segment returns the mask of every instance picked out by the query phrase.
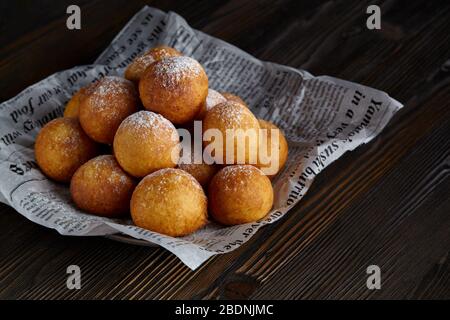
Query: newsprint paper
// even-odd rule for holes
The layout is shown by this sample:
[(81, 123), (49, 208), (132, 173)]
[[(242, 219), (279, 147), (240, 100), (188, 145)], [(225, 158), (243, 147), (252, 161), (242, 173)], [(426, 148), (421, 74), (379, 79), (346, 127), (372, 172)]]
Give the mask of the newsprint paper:
[[(281, 218), (304, 196), (316, 175), (346, 152), (372, 140), (385, 126), (402, 104), (391, 98), (385, 93), (362, 85), (326, 76), (315, 77), (306, 71), (259, 60), (231, 45), (191, 28), (183, 18), (172, 12), (166, 13), (154, 8), (146, 7), (138, 12), (92, 65), (80, 66), (56, 73), (28, 88), (15, 97), (0, 104), (0, 200), (12, 207), (31, 221), (56, 230), (62, 235), (79, 236), (102, 236), (120, 233), (161, 246), (172, 252), (190, 268), (195, 269), (213, 255), (229, 252), (241, 246), (263, 226), (274, 222)], [(194, 234), (181, 238), (169, 237), (133, 226), (130, 220), (107, 219), (86, 214), (77, 209), (71, 200), (68, 186), (49, 181), (39, 170), (34, 159), (33, 144), (40, 129), (51, 119), (62, 116), (65, 104), (78, 89), (106, 75), (123, 75), (126, 66), (137, 56), (157, 44), (166, 44), (199, 61), (208, 75), (210, 87), (216, 90), (236, 93), (247, 102), (257, 117), (272, 121), (284, 131), (289, 141), (289, 160), (283, 172), (274, 180), (275, 200), (272, 212), (262, 221), (230, 227), (223, 227), (211, 222)]]

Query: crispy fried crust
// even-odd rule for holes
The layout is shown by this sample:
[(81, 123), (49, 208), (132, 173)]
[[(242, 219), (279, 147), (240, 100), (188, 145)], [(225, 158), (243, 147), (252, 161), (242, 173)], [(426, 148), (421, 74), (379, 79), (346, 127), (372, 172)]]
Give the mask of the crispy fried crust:
[(128, 66), (125, 72), (125, 78), (137, 84), (142, 76), (145, 70), (150, 64), (154, 62), (165, 58), (177, 56), (181, 56), (182, 54), (174, 48), (166, 46), (158, 46), (151, 49), (142, 55), (135, 58)]
[(43, 173), (52, 179), (61, 182), (69, 182), (75, 171), (83, 164), (97, 154), (98, 150), (98, 145), (85, 134), (76, 118), (59, 118), (51, 121), (42, 128), (37, 137), (35, 143), (35, 154), (36, 160)]
[(145, 109), (159, 113), (175, 124), (184, 124), (193, 120), (198, 113), (208, 94), (208, 79), (203, 67), (196, 60), (184, 56), (168, 58), (154, 62), (146, 69), (139, 83), (139, 93)]
[(113, 146), (115, 156), (122, 168), (130, 174), (136, 177), (143, 177), (162, 168), (175, 167), (178, 163), (181, 147), (179, 141), (179, 135), (172, 123), (160, 115), (149, 111), (140, 111), (126, 118), (119, 127), (115, 136)]
[(201, 186), (191, 175), (182, 170), (169, 168), (160, 170), (147, 176), (139, 183), (134, 192), (131, 201), (131, 215), (134, 223), (139, 227), (160, 233), (175, 237), (187, 235), (197, 230), (205, 225), (207, 221), (207, 199)]
[(85, 90), (85, 94), (80, 104), (79, 118), (81, 125), (86, 133), (94, 140), (101, 143), (112, 144), (115, 133), (121, 122), (129, 115), (137, 111), (138, 101), (137, 93), (133, 83), (123, 78), (111, 76), (107, 76)]
[(264, 218), (269, 212), (272, 207), (274, 198), (272, 186), (270, 180), (260, 170), (253, 166), (249, 165), (237, 165), (225, 167), (216, 174), (209, 185), (208, 194), (210, 213), (215, 220), (225, 225), (234, 225), (252, 222)]
[(79, 114), (79, 108), (80, 102), (84, 95), (86, 88), (82, 88), (74, 94), (67, 104), (64, 111), (64, 117), (71, 117), (78, 118)]
[(112, 155), (103, 155), (90, 160), (80, 167), (75, 173), (72, 178), (70, 186), (70, 190), (72, 198), (78, 207), (83, 210), (96, 215), (113, 218), (120, 216), (129, 212), (129, 206), (132, 193), (136, 185), (134, 179), (123, 170)]

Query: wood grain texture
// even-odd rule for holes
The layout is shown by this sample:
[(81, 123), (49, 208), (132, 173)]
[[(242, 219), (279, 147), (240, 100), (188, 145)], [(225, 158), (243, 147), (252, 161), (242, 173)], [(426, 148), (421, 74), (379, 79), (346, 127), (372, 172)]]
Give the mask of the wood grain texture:
[[(100, 238), (62, 237), (55, 232), (32, 223), (7, 206), (0, 206), (0, 298), (9, 299), (258, 299), (305, 299), (320, 298), (343, 299), (450, 299), (450, 293), (450, 39), (450, 3), (425, 1), (376, 1), (382, 12), (382, 31), (370, 31), (365, 26), (367, 1), (296, 1), (292, 0), (264, 1), (118, 1), (77, 1), (83, 12), (83, 29), (75, 32), (65, 29), (65, 8), (74, 1), (31, 3), (19, 1), (2, 4), (0, 30), (0, 100), (7, 100), (29, 85), (59, 70), (92, 62), (129, 19), (144, 3), (181, 14), (194, 27), (236, 45), (261, 59), (306, 69), (314, 74), (326, 74), (362, 83), (385, 91), (406, 105), (381, 134), (371, 143), (343, 156), (317, 177), (304, 199), (281, 221), (263, 228), (246, 244), (233, 252), (215, 257), (194, 272), (165, 250), (127, 245)], [(374, 292), (366, 288), (366, 267), (371, 264), (380, 265), (382, 273), (382, 289)], [(70, 264), (80, 265), (82, 272), (82, 290), (66, 289), (66, 267)]]

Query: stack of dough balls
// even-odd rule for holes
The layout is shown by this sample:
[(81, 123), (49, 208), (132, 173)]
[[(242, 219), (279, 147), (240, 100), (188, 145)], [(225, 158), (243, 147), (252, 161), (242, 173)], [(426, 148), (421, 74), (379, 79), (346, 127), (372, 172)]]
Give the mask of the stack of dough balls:
[[(159, 46), (148, 50), (129, 64), (123, 77), (115, 76), (105, 76), (81, 88), (73, 94), (66, 106), (63, 117), (48, 122), (39, 132), (35, 142), (35, 158), (43, 174), (60, 183), (70, 183), (70, 192), (74, 203), (83, 212), (107, 218), (131, 218), (136, 226), (173, 237), (186, 236), (205, 226), (209, 218), (223, 225), (234, 225), (256, 221), (264, 218), (272, 209), (274, 195), (270, 179), (276, 174), (266, 175), (264, 170), (275, 160), (280, 164), (277, 171), (281, 170), (286, 161), (288, 152), (287, 142), (280, 130), (272, 123), (256, 118), (245, 101), (235, 94), (228, 92), (219, 92), (209, 87), (207, 75), (200, 63), (171, 47)], [(261, 141), (269, 145), (273, 139), (270, 130), (265, 140), (261, 138), (260, 129), (271, 129), (279, 132), (279, 154), (269, 155), (270, 161), (262, 163), (260, 157)], [(201, 138), (196, 133), (190, 149), (182, 146), (179, 130), (183, 128), (196, 128)], [(241, 131), (255, 133), (245, 137), (245, 143), (239, 143), (239, 134), (227, 142), (226, 136), (228, 132), (237, 133)], [(223, 140), (218, 144), (211, 135), (209, 129), (222, 134)], [(228, 148), (235, 154), (228, 157)], [(195, 121), (202, 121), (198, 127)], [(228, 146), (232, 140), (235, 146)]]

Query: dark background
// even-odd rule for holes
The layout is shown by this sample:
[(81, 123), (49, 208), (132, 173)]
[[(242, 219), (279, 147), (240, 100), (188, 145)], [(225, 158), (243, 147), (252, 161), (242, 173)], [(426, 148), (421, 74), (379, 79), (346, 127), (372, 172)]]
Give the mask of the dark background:
[[(173, 255), (162, 249), (128, 245), (101, 238), (61, 237), (57, 232), (32, 223), (7, 206), (0, 205), (0, 299), (29, 298), (88, 299), (120, 298), (135, 299), (160, 298), (258, 298), (409, 299), (450, 299), (450, 85), (450, 1), (299, 1), (295, 0), (247, 1), (1, 1), (0, 9), (0, 102), (9, 99), (28, 86), (57, 71), (78, 65), (92, 63), (131, 17), (145, 4), (181, 14), (191, 26), (238, 46), (258, 58), (305, 69), (316, 75), (326, 74), (357, 82), (383, 90), (406, 105), (373, 142), (345, 155), (319, 175), (305, 198), (281, 221), (263, 228), (245, 245), (233, 252), (213, 258), (193, 273)], [(66, 30), (66, 7), (78, 3), (82, 12), (82, 28), (79, 32)], [(66, 289), (66, 267), (71, 264), (80, 265), (82, 273), (82, 290)], [(370, 3), (381, 6), (382, 30), (366, 29), (366, 8)], [(382, 290), (368, 290), (366, 286), (366, 267), (372, 264), (381, 266)]]

